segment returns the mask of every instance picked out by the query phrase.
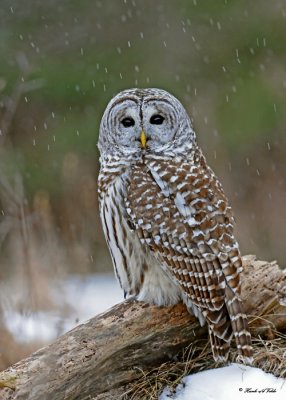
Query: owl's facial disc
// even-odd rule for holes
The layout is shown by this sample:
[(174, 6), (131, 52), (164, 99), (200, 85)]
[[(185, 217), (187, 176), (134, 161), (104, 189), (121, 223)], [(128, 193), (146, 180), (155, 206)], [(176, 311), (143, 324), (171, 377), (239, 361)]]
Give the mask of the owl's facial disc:
[(195, 135), (189, 118), (182, 104), (173, 96), (164, 90), (163, 89), (130, 89), (120, 93), (112, 99), (106, 109), (102, 119), (98, 144), (101, 154), (108, 153), (115, 153), (122, 156), (131, 155), (138, 159), (143, 153), (170, 154), (185, 154), (195, 143)]
[(155, 96), (147, 96), (142, 98), (132, 98), (121, 100), (114, 104), (109, 113), (108, 120), (110, 126), (108, 130), (112, 133), (112, 138), (114, 142), (126, 152), (131, 153), (139, 153), (142, 151), (152, 152), (157, 150), (172, 142), (177, 131), (178, 127), (178, 115), (177, 111), (168, 99), (161, 99)]

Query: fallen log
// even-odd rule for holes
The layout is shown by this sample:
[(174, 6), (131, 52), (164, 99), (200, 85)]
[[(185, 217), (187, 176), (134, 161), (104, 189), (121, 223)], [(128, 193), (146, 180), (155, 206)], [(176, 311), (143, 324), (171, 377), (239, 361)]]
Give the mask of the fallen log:
[[(207, 342), (207, 329), (199, 325), (197, 319), (190, 315), (183, 304), (170, 307), (160, 307), (152, 306), (129, 299), (115, 306), (58, 338), (55, 342), (43, 348), (0, 373), (0, 399), (23, 400), (101, 399), (111, 399), (130, 398), (124, 394), (127, 385), (133, 382), (152, 369), (159, 368), (161, 364), (169, 360), (175, 360), (181, 350), (193, 343), (195, 348), (202, 341)], [(244, 269), (242, 280), (242, 294), (253, 337), (264, 336), (269, 339), (276, 336), (276, 332), (286, 332), (286, 271), (279, 268), (276, 262), (257, 261), (253, 255), (243, 257)]]

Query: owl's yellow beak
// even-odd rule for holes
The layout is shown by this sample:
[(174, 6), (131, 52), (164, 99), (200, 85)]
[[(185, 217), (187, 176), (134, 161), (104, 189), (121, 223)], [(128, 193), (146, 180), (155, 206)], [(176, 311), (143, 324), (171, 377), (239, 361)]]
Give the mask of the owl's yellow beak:
[(144, 150), (146, 147), (146, 141), (147, 141), (145, 132), (142, 130), (140, 137), (141, 145)]

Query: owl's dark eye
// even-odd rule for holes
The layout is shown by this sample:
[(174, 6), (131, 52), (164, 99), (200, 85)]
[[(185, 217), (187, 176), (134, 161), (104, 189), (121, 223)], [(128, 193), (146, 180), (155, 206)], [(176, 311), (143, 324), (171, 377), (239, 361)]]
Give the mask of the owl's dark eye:
[(130, 117), (128, 117), (124, 118), (121, 122), (122, 124), (125, 128), (134, 126), (135, 124), (135, 123), (134, 119)]
[(158, 114), (153, 115), (150, 119), (150, 122), (151, 124), (160, 125), (162, 124), (165, 118), (162, 116)]

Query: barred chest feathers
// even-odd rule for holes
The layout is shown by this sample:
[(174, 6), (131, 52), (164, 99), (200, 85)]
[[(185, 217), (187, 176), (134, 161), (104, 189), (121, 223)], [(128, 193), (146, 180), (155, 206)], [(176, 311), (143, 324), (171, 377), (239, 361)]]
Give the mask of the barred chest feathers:
[(141, 243), (139, 238), (130, 225), (128, 219), (126, 210), (125, 199), (131, 171), (130, 167), (121, 166), (120, 171), (117, 169), (116, 174), (114, 167), (106, 164), (102, 162), (99, 178), (99, 192), (100, 214), (104, 232), (111, 256), (116, 276), (124, 292), (124, 296), (136, 296), (137, 300), (158, 305), (169, 305), (178, 303), (182, 298), (181, 290), (171, 277), (169, 272), (163, 269), (162, 265), (150, 252), (146, 251), (145, 245)]

